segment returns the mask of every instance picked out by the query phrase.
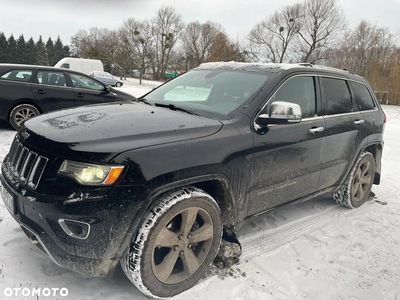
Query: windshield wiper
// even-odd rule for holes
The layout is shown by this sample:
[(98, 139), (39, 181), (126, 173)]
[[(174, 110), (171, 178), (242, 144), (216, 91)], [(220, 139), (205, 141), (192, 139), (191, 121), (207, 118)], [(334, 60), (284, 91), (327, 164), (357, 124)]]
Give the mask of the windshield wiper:
[(141, 97), (139, 98), (138, 98), (132, 101), (140, 102), (144, 103), (148, 105), (152, 106), (154, 105), (145, 99), (146, 98)]
[(171, 109), (169, 110), (180, 111), (185, 112), (189, 114), (199, 116), (198, 114), (190, 110), (185, 109), (181, 107), (177, 106), (173, 104), (172, 104), (154, 103), (154, 105), (158, 107), (163, 107)]

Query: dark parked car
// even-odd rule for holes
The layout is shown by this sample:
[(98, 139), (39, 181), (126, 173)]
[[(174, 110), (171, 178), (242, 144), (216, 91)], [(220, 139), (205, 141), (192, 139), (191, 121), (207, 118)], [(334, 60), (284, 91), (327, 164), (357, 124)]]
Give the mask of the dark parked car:
[(99, 81), (79, 72), (63, 69), (42, 66), (7, 64), (0, 64), (0, 120), (4, 120), (17, 130), (21, 124), (30, 118), (40, 114), (56, 110), (86, 105), (98, 103), (111, 102), (135, 99), (131, 95), (112, 89)]
[(107, 72), (97, 71), (93, 71), (89, 73), (89, 76), (98, 80), (107, 85), (118, 87), (120, 87), (123, 85), (122, 81), (118, 79), (118, 78)]
[(160, 297), (173, 296), (191, 287), (205, 274), (218, 251), (222, 237), (235, 241), (235, 229), (248, 217), (287, 203), (295, 203), (331, 192), (338, 203), (349, 208), (360, 207), (366, 200), (373, 184), (380, 184), (384, 126), (386, 118), (366, 80), (349, 72), (310, 65), (293, 65), (220, 63), (203, 65), (168, 82), (135, 101), (118, 104), (106, 104), (56, 112), (27, 121), (19, 131), (2, 165), (2, 197), (13, 216), (32, 240), (59, 265), (89, 276), (106, 276), (113, 273), (119, 260), (126, 275), (146, 295)]

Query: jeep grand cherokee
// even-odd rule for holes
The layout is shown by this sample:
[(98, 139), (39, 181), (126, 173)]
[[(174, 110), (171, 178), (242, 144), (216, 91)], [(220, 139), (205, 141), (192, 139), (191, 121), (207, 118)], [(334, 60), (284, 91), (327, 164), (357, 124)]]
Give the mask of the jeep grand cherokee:
[(233, 233), (245, 218), (290, 202), (302, 201), (330, 192), (338, 203), (350, 208), (358, 207), (366, 201), (372, 185), (380, 182), (384, 126), (386, 118), (366, 80), (349, 72), (305, 64), (295, 65), (218, 63), (203, 65), (159, 87), (141, 98), (130, 102), (105, 104), (71, 109), (40, 116), (30, 120), (19, 130), (2, 165), (2, 196), (10, 212), (31, 239), (59, 265), (88, 276), (105, 276), (111, 274), (119, 261), (128, 278), (146, 295), (157, 297), (173, 296), (191, 287), (205, 274), (219, 249), (222, 232)]

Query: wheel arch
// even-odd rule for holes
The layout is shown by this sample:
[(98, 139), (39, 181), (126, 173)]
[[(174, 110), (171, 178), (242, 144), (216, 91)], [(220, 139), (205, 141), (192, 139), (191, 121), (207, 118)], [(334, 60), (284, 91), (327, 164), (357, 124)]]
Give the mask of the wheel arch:
[(381, 174), (381, 161), (383, 149), (383, 145), (380, 143), (374, 143), (364, 148), (363, 152), (367, 151), (371, 153), (374, 157), (375, 161), (375, 175), (373, 184), (377, 184), (376, 185), (380, 184)]
[(370, 152), (374, 157), (376, 164), (375, 175), (373, 184), (379, 185), (380, 184), (381, 174), (381, 162), (383, 147), (383, 143), (379, 141), (375, 141), (373, 142), (367, 143), (362, 147), (358, 150), (357, 155), (356, 155), (351, 163), (351, 165), (345, 175), (337, 189), (344, 183), (351, 174), (350, 174), (356, 164), (358, 160), (358, 159), (363, 152)]
[(158, 188), (149, 195), (148, 200), (149, 205), (147, 206), (147, 210), (151, 209), (160, 197), (176, 189), (182, 188), (191, 185), (199, 188), (203, 190), (215, 199), (219, 206), (221, 211), (223, 224), (231, 226), (235, 224), (236, 220), (236, 206), (230, 190), (229, 189), (228, 179), (223, 175), (204, 175), (206, 176), (201, 176), (183, 180), (171, 183)]
[(234, 236), (234, 227), (236, 223), (236, 205), (231, 192), (229, 189), (228, 179), (223, 175), (205, 175), (178, 181), (161, 186), (154, 190), (147, 198), (144, 202), (145, 206), (132, 218), (131, 223), (113, 259), (119, 259), (123, 254), (130, 243), (132, 237), (136, 235), (142, 220), (138, 218), (138, 215), (144, 216), (156, 205), (158, 200), (164, 195), (171, 192), (171, 191), (189, 186), (194, 186), (203, 190), (215, 199), (220, 208), (222, 216), (222, 222), (225, 231), (227, 231)]

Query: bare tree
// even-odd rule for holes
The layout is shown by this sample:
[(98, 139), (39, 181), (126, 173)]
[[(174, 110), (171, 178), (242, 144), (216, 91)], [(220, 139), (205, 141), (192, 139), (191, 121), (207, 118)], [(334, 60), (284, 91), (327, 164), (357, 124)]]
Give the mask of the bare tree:
[(99, 59), (117, 68), (119, 71), (121, 77), (125, 75), (129, 65), (130, 58), (130, 54), (129, 50), (124, 42), (123, 35), (121, 30), (111, 30), (104, 28), (91, 27), (88, 33), (84, 31), (79, 31), (76, 35), (72, 37), (71, 43), (72, 42), (74, 51), (82, 57), (89, 58)]
[(71, 53), (72, 55), (77, 57), (81, 57), (85, 56), (86, 52), (85, 54), (85, 43), (87, 39), (88, 35), (88, 32), (85, 30), (79, 30), (76, 34), (71, 37)]
[(210, 51), (211, 51), (208, 61), (212, 62), (225, 61), (245, 61), (246, 54), (242, 51), (241, 46), (239, 42), (234, 42), (230, 40), (226, 33), (220, 31), (217, 35)]
[(183, 47), (187, 57), (190, 57), (193, 65), (189, 68), (197, 66), (209, 59), (211, 53), (211, 49), (215, 40), (217, 36), (222, 30), (221, 24), (214, 23), (209, 21), (205, 23), (201, 24), (200, 22), (196, 21), (188, 24), (187, 25), (181, 36)]
[(342, 10), (339, 6), (336, 0), (307, 0), (303, 5), (303, 18), (302, 25), (299, 31), (299, 50), (301, 57), (301, 61), (313, 63), (317, 61), (325, 58), (326, 50), (333, 47), (340, 42), (340, 39), (343, 34), (346, 27), (344, 14)]
[(146, 72), (149, 67), (149, 56), (153, 48), (154, 44), (152, 33), (152, 26), (150, 22), (146, 20), (144, 21), (137, 21), (131, 18), (124, 22), (122, 29), (124, 42), (127, 46), (132, 56), (133, 60), (138, 67), (140, 72), (140, 83), (141, 85), (142, 78), (146, 73)]
[(377, 65), (384, 67), (388, 64), (389, 59), (391, 55), (394, 44), (393, 39), (387, 28), (382, 28), (372, 25), (366, 21), (362, 21), (354, 30), (346, 31), (346, 39), (333, 51), (333, 54), (329, 61), (331, 65), (342, 68), (346, 68), (362, 76), (367, 76), (375, 69)]
[(152, 66), (154, 79), (163, 79), (168, 67), (171, 51), (177, 42), (180, 34), (185, 24), (181, 21), (181, 16), (176, 13), (174, 8), (170, 6), (164, 6), (159, 9), (156, 17), (152, 21), (152, 35), (154, 39), (154, 46), (148, 57)]
[(276, 63), (282, 63), (288, 55), (289, 48), (294, 38), (301, 28), (302, 16), (302, 4), (295, 4), (293, 5), (286, 6), (277, 11), (265, 20), (255, 25), (255, 26), (251, 31), (249, 35), (249, 40), (254, 46), (259, 47), (258, 51), (261, 56), (266, 58), (268, 61)]
[(333, 66), (341, 68), (346, 68), (357, 74), (367, 78), (380, 98), (390, 96), (392, 100), (398, 92), (398, 85), (397, 81), (399, 68), (398, 61), (398, 56), (399, 52), (395, 49), (395, 43), (392, 36), (389, 32), (387, 28), (379, 27), (373, 25), (365, 21), (361, 21), (361, 23), (354, 29), (347, 32), (346, 37), (339, 47), (333, 51), (329, 59), (329, 63)]
[(365, 21), (362, 21), (356, 29), (351, 33), (349, 35), (348, 41), (351, 42), (347, 48), (349, 56), (347, 56), (347, 62), (352, 69), (360, 75), (365, 76), (370, 72), (373, 67), (372, 64), (378, 63), (382, 66), (384, 66), (389, 58), (393, 44), (392, 38), (387, 29), (388, 28), (381, 28), (372, 25)]
[(392, 99), (388, 99), (383, 103), (386, 104), (400, 105), (400, 49), (394, 49), (394, 50), (390, 58), (390, 62), (391, 66), (390, 71), (390, 77), (389, 88), (390, 98)]

